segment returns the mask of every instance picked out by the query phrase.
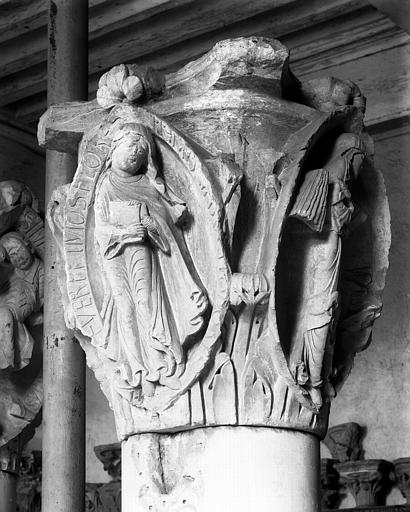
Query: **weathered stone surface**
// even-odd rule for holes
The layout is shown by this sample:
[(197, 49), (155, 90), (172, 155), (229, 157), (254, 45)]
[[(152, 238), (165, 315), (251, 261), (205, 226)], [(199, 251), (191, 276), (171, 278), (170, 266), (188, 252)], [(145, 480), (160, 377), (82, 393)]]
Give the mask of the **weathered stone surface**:
[(110, 482), (102, 484), (86, 484), (86, 510), (90, 512), (121, 512), (121, 447), (120, 443), (114, 443), (112, 444), (95, 446), (94, 450), (96, 455), (103, 464), (105, 470), (111, 478)]
[(271, 511), (272, 507), (283, 512), (317, 512), (319, 499), (319, 468), (314, 461), (318, 461), (318, 440), (314, 436), (282, 429), (238, 427), (221, 427), (200, 429), (174, 434), (143, 434), (133, 436), (122, 443), (123, 512), (130, 512), (136, 509), (169, 512), (247, 511), (256, 510), (263, 512)]
[[(145, 90), (130, 93), (128, 68), (117, 68), (103, 79), (103, 90), (97, 97), (101, 107), (89, 103), (56, 107), (42, 118), (40, 141), (50, 148), (71, 151), (82, 134), (77, 173), (71, 186), (57, 190), (49, 208), (49, 219), (61, 249), (61, 282), (66, 294), (66, 321), (75, 328), (101, 386), (114, 410), (120, 440), (138, 432), (173, 431), (209, 425), (240, 425), (284, 427), (325, 435), (329, 403), (351, 370), (354, 354), (368, 346), (373, 322), (380, 314), (389, 242), (388, 211), (382, 179), (371, 165), (372, 144), (363, 127), (364, 99), (354, 83), (332, 80), (302, 86), (288, 70), (288, 50), (277, 42), (261, 38), (242, 38), (220, 43), (205, 56), (164, 79), (165, 86), (151, 95), (146, 75), (139, 76)], [(58, 111), (58, 123), (52, 117)]]

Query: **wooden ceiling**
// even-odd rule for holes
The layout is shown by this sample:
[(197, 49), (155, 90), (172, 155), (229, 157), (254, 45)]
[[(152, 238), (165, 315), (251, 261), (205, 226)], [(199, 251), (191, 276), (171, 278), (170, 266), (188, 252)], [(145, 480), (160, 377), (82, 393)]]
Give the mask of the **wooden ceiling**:
[[(206, 51), (217, 41), (229, 37), (260, 35), (277, 38), (290, 48), (292, 69), (299, 75), (311, 74), (315, 67), (323, 69), (352, 56), (365, 54), (378, 45), (383, 48), (408, 43), (408, 36), (389, 16), (372, 6), (368, 0), (90, 0), (89, 93), (94, 96), (99, 76), (113, 65), (123, 62), (134, 62), (151, 65), (167, 72), (172, 71)], [(34, 125), (46, 107), (47, 47), (47, 0), (0, 0), (0, 110), (22, 122)]]

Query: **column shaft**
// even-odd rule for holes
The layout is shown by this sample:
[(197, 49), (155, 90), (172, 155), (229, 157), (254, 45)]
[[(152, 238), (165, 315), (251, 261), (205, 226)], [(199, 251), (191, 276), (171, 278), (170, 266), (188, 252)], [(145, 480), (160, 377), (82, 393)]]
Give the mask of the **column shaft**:
[[(65, 326), (61, 296), (57, 280), (56, 247), (49, 229), (46, 229), (44, 332), (44, 392), (43, 435), (43, 471), (42, 512), (69, 512), (84, 510), (85, 462), (85, 360), (83, 352), (73, 335)], [(50, 2), (49, 17), (48, 90), (48, 104), (73, 100), (87, 99), (88, 23), (88, 0), (55, 0)], [(47, 151), (46, 164), (46, 205), (54, 188), (71, 181), (75, 171), (77, 157), (52, 151)]]
[(316, 512), (320, 511), (319, 486), (319, 441), (314, 435), (283, 429), (240, 427), (220, 427), (169, 434), (143, 434), (131, 436), (122, 446), (122, 511), (128, 512), (153, 510), (157, 511), (178, 510), (186, 512), (224, 512), (228, 511), (243, 512), (257, 511), (262, 512)]

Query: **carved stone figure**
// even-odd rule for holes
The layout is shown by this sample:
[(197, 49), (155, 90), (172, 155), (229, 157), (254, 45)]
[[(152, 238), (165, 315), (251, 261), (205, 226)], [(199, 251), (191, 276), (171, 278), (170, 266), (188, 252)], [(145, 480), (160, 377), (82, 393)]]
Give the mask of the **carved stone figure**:
[(355, 461), (358, 460), (363, 459), (363, 451), (362, 442), (364, 433), (364, 429), (358, 423), (350, 422), (332, 426), (334, 427), (329, 428), (326, 436), (324, 442), (331, 453), (333, 458), (341, 462)]
[[(121, 512), (121, 447), (118, 442), (117, 444), (103, 445), (96, 446), (94, 450), (98, 458), (104, 465), (104, 470), (108, 473), (111, 479), (108, 483), (86, 483), (85, 502), (85, 510), (89, 512)], [(17, 486), (17, 512), (41, 512), (42, 464), (42, 451), (33, 451), (22, 454), (19, 467), (14, 468), (19, 475)], [(7, 465), (8, 469), (14, 469)], [(2, 454), (0, 449), (0, 460)]]
[[(0, 238), (1, 259), (3, 260), (3, 277), (2, 288), (0, 292), (0, 369), (4, 370), (9, 368), (15, 370), (23, 368), (29, 364), (33, 349), (34, 340), (25, 324), (27, 319), (35, 323), (41, 322), (41, 318), (36, 318), (32, 315), (39, 312), (43, 306), (44, 274), (43, 263), (34, 254), (29, 242), (20, 234), (16, 232), (8, 232)], [(8, 260), (10, 265), (5, 264)]]
[[(305, 307), (305, 327), (300, 358), (295, 364), (295, 372), (299, 383), (308, 389), (314, 405), (320, 410), (322, 403), (321, 387), (330, 385), (329, 374), (331, 368), (334, 324), (337, 319), (339, 295), (338, 288), (342, 241), (341, 237), (352, 219), (354, 211), (349, 185), (356, 180), (366, 154), (364, 145), (358, 135), (346, 133), (339, 136), (336, 140), (330, 157), (323, 169), (309, 171), (306, 175), (290, 215), (303, 221), (315, 232), (319, 233), (312, 256), (314, 266), (310, 289), (310, 294)], [(327, 357), (327, 367), (323, 368)]]
[(91, 512), (120, 512), (121, 508), (121, 447), (118, 442), (117, 444), (101, 445), (95, 447), (94, 450), (97, 456), (104, 466), (104, 470), (108, 473), (111, 478), (110, 482), (102, 484), (86, 484), (86, 510)]
[[(25, 184), (10, 180), (0, 182), (0, 446), (5, 446), (25, 433), (39, 413), (42, 403), (42, 328), (43, 286), (44, 272), (42, 261), (44, 246), (44, 225), (39, 213), (37, 200)], [(34, 428), (30, 435), (34, 434)]]
[(12, 227), (17, 221), (23, 210), (27, 207), (32, 207), (36, 210), (38, 210), (38, 204), (36, 199), (26, 185), (20, 182), (12, 180), (0, 181), (0, 211), (1, 221), (0, 230), (2, 233)]
[(367, 346), (373, 322), (380, 312), (390, 233), (386, 227), (387, 204), (381, 177), (371, 164), (372, 145), (363, 127), (364, 97), (353, 83), (335, 79), (301, 85), (288, 69), (288, 50), (277, 41), (254, 37), (222, 41), (200, 59), (167, 76), (128, 65), (117, 66), (102, 76), (96, 101), (52, 106), (39, 123), (39, 141), (46, 148), (75, 153), (79, 145), (77, 170), (73, 183), (56, 191), (47, 214), (61, 252), (60, 270), (66, 318), (87, 353), (87, 358), (115, 412), (120, 440), (138, 433), (179, 431), (209, 425), (233, 425), (289, 428), (324, 436), (330, 402), (350, 371), (355, 353)]
[(97, 185), (95, 204), (96, 225), (95, 236), (99, 249), (99, 263), (105, 279), (104, 301), (102, 312), (105, 339), (104, 344), (114, 360), (122, 362), (118, 370), (125, 388), (134, 390), (132, 401), (141, 401), (141, 394), (153, 396), (156, 383), (177, 390), (181, 385), (179, 378), (184, 371), (185, 363), (184, 346), (188, 339), (193, 339), (203, 326), (203, 317), (207, 308), (207, 300), (186, 254), (187, 250), (176, 225), (187, 210), (184, 203), (168, 190), (159, 176), (154, 160), (155, 146), (149, 129), (136, 123), (129, 123), (120, 128), (114, 135), (109, 157), (110, 167), (105, 171)]

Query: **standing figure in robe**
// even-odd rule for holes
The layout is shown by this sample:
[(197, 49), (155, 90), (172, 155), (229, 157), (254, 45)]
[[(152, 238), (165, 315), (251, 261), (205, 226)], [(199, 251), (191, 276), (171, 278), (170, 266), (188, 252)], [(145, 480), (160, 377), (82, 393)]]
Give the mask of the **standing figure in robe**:
[(202, 328), (208, 302), (189, 255), (180, 229), (177, 225), (186, 210), (185, 204), (170, 191), (159, 176), (155, 156), (155, 145), (150, 129), (138, 123), (128, 123), (119, 128), (114, 135), (108, 161), (96, 188), (95, 209), (95, 237), (104, 284), (104, 301), (101, 312), (104, 325), (104, 345), (110, 358), (119, 363), (118, 370), (123, 389), (132, 390), (132, 400), (137, 403), (153, 395), (158, 384), (177, 390), (180, 386), (180, 378), (185, 369), (186, 353), (184, 346), (187, 341), (194, 342)]
[[(42, 262), (34, 253), (28, 241), (19, 232), (8, 232), (0, 238), (0, 245), (2, 268), (0, 287), (0, 370), (11, 369), (15, 371), (23, 368), (29, 364), (34, 344), (34, 340), (25, 324), (26, 319), (30, 319), (33, 325), (40, 320), (33, 315), (39, 312), (43, 306), (44, 292), (44, 267)], [(6, 263), (7, 259), (11, 264)]]
[(322, 388), (327, 387), (329, 392), (331, 387), (328, 380), (333, 352), (334, 327), (338, 312), (338, 286), (343, 233), (350, 222), (354, 211), (349, 186), (357, 177), (366, 154), (361, 138), (351, 133), (344, 133), (337, 138), (331, 155), (323, 169), (318, 169), (308, 172), (302, 185), (291, 213), (292, 217), (298, 218), (307, 224), (316, 234), (312, 253), (313, 267), (309, 288), (309, 296), (306, 306), (304, 321), (305, 331), (303, 336), (301, 360), (296, 363), (296, 378), (299, 384), (307, 388), (314, 406), (319, 411), (322, 405)]

